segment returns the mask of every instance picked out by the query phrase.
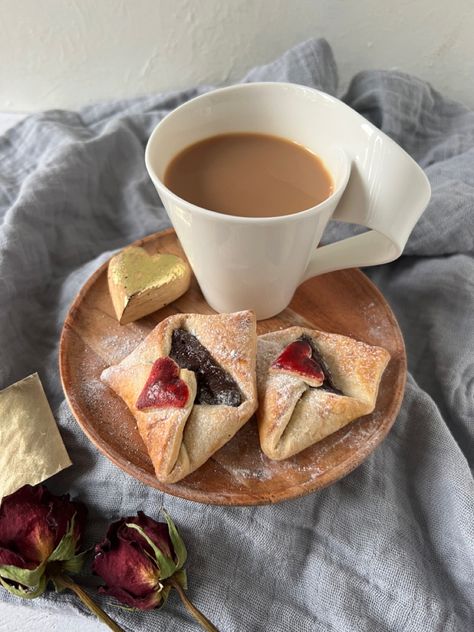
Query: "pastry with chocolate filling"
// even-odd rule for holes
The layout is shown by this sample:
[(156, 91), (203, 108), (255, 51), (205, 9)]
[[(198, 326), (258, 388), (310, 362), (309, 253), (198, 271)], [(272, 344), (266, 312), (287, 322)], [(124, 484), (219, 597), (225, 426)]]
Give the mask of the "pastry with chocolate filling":
[(259, 405), (257, 415), (261, 448), (269, 458), (277, 460), (288, 458), (335, 432), (353, 420), (374, 411), (381, 377), (391, 357), (385, 349), (360, 342), (348, 337), (300, 327), (292, 327), (285, 330), (269, 333), (258, 337), (257, 368), (257, 378)]
[(176, 482), (200, 467), (210, 456), (231, 439), (253, 414), (257, 406), (255, 374), (256, 348), (256, 323), (254, 314), (248, 310), (239, 313), (214, 315), (176, 314), (162, 321), (133, 352), (118, 364), (103, 371), (101, 379), (123, 399), (136, 419), (138, 429), (149, 453), (158, 479), (163, 482)]

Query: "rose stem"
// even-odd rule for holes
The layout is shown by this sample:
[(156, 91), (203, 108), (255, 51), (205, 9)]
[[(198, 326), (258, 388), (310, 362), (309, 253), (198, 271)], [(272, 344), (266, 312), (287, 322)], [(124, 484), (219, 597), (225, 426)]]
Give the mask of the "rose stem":
[(174, 587), (177, 591), (185, 607), (188, 611), (200, 624), (203, 628), (209, 632), (219, 632), (217, 628), (199, 611), (189, 599), (186, 595), (183, 589), (179, 583), (172, 577), (167, 580), (170, 585)]
[(64, 575), (54, 577), (54, 580), (59, 587), (68, 589), (75, 593), (88, 609), (94, 614), (106, 625), (115, 632), (124, 632), (124, 630), (107, 615), (92, 599), (86, 592), (69, 577)]

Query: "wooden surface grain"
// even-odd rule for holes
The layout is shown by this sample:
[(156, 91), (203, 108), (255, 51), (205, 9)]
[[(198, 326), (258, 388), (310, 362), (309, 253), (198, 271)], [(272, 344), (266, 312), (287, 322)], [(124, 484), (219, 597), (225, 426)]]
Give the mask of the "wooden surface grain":
[[(163, 484), (156, 479), (151, 462), (136, 427), (134, 419), (122, 400), (99, 380), (103, 369), (127, 356), (159, 321), (174, 313), (214, 313), (204, 300), (194, 276), (189, 291), (171, 305), (141, 320), (122, 326), (116, 320), (107, 285), (107, 263), (86, 282), (75, 300), (65, 321), (60, 347), (60, 369), (65, 394), (76, 419), (90, 439), (111, 461), (136, 478), (167, 493), (203, 503), (229, 505), (251, 505), (277, 502), (305, 494), (335, 482), (358, 466), (385, 437), (394, 421), (402, 400), (406, 376), (406, 359), (403, 339), (394, 315), (376, 287), (358, 269), (345, 270), (316, 277), (299, 287), (289, 307), (276, 317), (258, 323), (258, 334), (298, 324), (345, 335), (386, 348), (391, 353), (391, 360), (383, 376), (375, 412), (353, 422), (341, 430), (290, 459), (278, 462), (269, 460), (260, 450), (255, 419), (248, 422), (232, 440), (195, 472), (176, 484)], [(151, 253), (160, 252), (184, 255), (173, 230), (169, 230), (148, 237), (136, 243)]]

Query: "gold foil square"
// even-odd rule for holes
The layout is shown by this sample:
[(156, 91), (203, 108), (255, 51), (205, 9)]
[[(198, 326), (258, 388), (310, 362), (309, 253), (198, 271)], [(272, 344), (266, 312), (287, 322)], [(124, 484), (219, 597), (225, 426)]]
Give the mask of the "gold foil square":
[(27, 484), (36, 485), (70, 465), (71, 461), (66, 450), (42, 386), (39, 377), (36, 373), (0, 391), (0, 499)]

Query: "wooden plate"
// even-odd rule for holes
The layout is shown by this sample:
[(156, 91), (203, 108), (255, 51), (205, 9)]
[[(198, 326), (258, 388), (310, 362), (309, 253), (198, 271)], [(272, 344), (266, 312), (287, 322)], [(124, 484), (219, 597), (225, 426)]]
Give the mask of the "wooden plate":
[[(406, 376), (406, 359), (403, 339), (394, 315), (378, 290), (360, 271), (353, 269), (328, 274), (309, 280), (298, 289), (289, 307), (276, 317), (258, 323), (259, 334), (296, 324), (308, 325), (385, 347), (391, 353), (391, 360), (383, 376), (375, 411), (370, 415), (361, 418), (291, 459), (279, 462), (269, 460), (260, 452), (255, 419), (248, 422), (231, 441), (195, 472), (177, 484), (163, 484), (156, 479), (152, 465), (131, 414), (123, 402), (99, 380), (104, 368), (128, 355), (159, 321), (176, 312), (214, 313), (204, 300), (195, 279), (187, 293), (173, 304), (137, 322), (121, 327), (116, 320), (107, 286), (106, 263), (88, 280), (76, 298), (65, 321), (60, 344), (60, 371), (66, 397), (78, 422), (91, 441), (113, 462), (128, 473), (146, 484), (170, 494), (203, 503), (227, 505), (249, 505), (273, 503), (303, 495), (333, 483), (357, 467), (385, 437), (393, 423), (401, 404)], [(148, 237), (136, 243), (152, 253), (158, 251), (184, 255), (173, 230), (168, 230)]]

